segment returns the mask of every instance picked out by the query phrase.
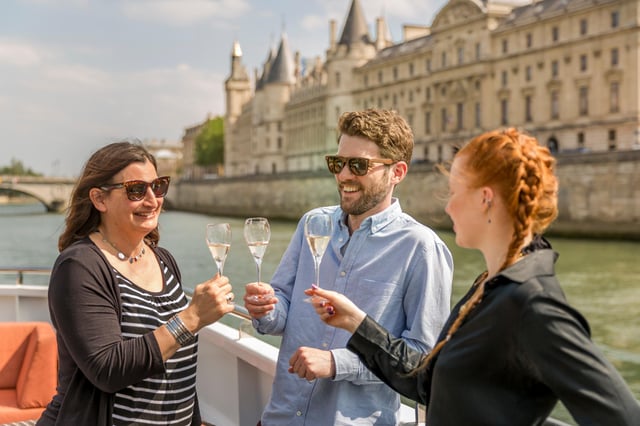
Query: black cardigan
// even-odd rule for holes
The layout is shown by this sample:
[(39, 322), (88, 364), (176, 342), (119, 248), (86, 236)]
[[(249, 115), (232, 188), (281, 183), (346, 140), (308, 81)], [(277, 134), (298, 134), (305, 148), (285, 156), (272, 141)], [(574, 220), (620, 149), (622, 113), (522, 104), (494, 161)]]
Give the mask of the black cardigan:
[[(428, 368), (415, 375), (406, 375), (425, 357), (390, 335), (370, 318), (366, 318), (347, 344), (376, 375), (404, 396), (427, 405), (427, 424), (431, 426), (475, 424), (508, 425), (541, 425), (560, 398), (578, 424), (599, 425), (640, 425), (640, 406), (620, 375), (590, 339), (589, 327), (582, 315), (569, 306), (555, 276), (554, 265), (557, 256), (551, 249), (543, 249), (528, 255), (486, 283), (483, 300), (470, 314)], [(471, 290), (454, 308), (439, 339), (444, 337), (460, 306), (472, 294)]]
[[(120, 331), (121, 306), (119, 290), (113, 269), (100, 250), (88, 237), (71, 245), (58, 256), (52, 271), (49, 287), (49, 306), (52, 323), (56, 330), (59, 356), (59, 381), (56, 394), (38, 421), (36, 426), (63, 425), (89, 425), (104, 426), (111, 425), (114, 393), (151, 375), (164, 372), (165, 368), (160, 349), (152, 332), (135, 339), (123, 340)], [(180, 282), (180, 271), (172, 255), (164, 248), (153, 248), (154, 252), (171, 270)], [(196, 396), (192, 425), (201, 426), (201, 420)], [(70, 305), (79, 309), (69, 309)]]

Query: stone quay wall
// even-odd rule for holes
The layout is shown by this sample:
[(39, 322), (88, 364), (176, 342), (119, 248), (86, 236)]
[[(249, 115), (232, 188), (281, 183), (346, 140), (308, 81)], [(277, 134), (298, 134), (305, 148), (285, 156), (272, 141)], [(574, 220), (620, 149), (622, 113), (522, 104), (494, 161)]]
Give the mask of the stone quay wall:
[[(558, 156), (557, 172), (560, 184), (559, 193), (559, 216), (547, 233), (570, 237), (601, 238), (640, 240), (640, 151), (615, 152), (579, 154)], [(182, 181), (174, 183), (167, 198), (168, 208), (220, 216), (240, 217), (263, 216), (272, 219), (298, 220), (301, 215), (313, 207), (338, 203), (338, 195), (334, 177), (325, 171), (261, 175), (233, 178), (224, 178), (202, 181)], [(446, 178), (434, 169), (433, 165), (417, 164), (411, 166), (407, 177), (396, 189), (394, 193), (400, 200), (403, 210), (425, 224), (437, 229), (451, 230), (451, 223), (444, 211), (447, 193)]]

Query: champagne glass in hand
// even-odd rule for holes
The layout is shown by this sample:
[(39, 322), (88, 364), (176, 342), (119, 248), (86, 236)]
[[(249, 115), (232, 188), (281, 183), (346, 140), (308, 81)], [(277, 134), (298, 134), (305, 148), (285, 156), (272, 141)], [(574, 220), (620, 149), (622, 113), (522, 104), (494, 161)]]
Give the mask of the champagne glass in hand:
[(229, 223), (221, 223), (217, 224), (206, 224), (206, 241), (209, 249), (218, 269), (219, 274), (223, 275), (224, 264), (231, 244), (231, 228)]
[[(321, 260), (325, 252), (330, 240), (332, 232), (332, 215), (319, 213), (307, 216), (304, 227), (305, 236), (310, 250), (314, 259), (315, 275), (315, 281), (314, 285), (318, 287), (320, 286), (319, 272)], [(310, 302), (310, 298), (304, 300)]]
[(257, 266), (258, 280), (259, 284), (261, 281), (261, 265), (263, 257), (270, 240), (270, 226), (268, 220), (262, 217), (247, 218), (244, 225), (244, 234), (249, 250), (255, 261)]

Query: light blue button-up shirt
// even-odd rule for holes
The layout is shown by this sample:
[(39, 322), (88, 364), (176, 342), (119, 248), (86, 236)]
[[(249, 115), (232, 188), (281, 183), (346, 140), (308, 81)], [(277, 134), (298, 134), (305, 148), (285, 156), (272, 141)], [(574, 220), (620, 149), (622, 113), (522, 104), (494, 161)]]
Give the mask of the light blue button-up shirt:
[[(303, 425), (397, 425), (400, 405), (399, 396), (368, 370), (352, 352), (344, 347), (351, 335), (347, 331), (330, 327), (321, 321), (303, 292), (315, 281), (313, 257), (304, 239), (304, 216), (300, 221), (287, 249), (271, 281), (278, 300), (274, 310), (253, 324), (261, 334), (283, 335), (270, 400), (262, 416), (262, 426)], [(402, 212), (398, 199), (393, 199), (392, 206), (364, 220), (359, 229), (350, 236), (345, 220), (346, 216), (339, 206), (320, 208), (306, 214), (322, 211), (333, 215), (333, 236), (321, 262), (319, 286), (344, 294), (394, 335), (400, 336), (415, 348), (427, 352), (432, 348), (443, 325), (449, 314), (453, 265), (452, 257), (447, 247), (433, 231)], [(310, 382), (288, 372), (290, 356), (301, 346), (332, 351), (337, 373), (333, 379), (318, 379)]]

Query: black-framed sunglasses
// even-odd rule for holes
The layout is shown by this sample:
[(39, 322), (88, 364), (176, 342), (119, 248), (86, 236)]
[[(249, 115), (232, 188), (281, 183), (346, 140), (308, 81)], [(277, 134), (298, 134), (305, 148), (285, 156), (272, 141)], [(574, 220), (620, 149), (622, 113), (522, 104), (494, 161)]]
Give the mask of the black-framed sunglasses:
[(396, 163), (397, 160), (376, 158), (350, 157), (345, 157), (333, 155), (327, 155), (325, 157), (329, 171), (334, 174), (338, 174), (341, 172), (345, 165), (347, 165), (352, 174), (356, 176), (365, 176), (373, 166), (372, 164), (379, 164), (390, 165)]
[(167, 195), (170, 182), (170, 176), (161, 176), (151, 182), (147, 182), (140, 180), (134, 180), (113, 184), (107, 184), (100, 186), (100, 189), (108, 191), (114, 189), (125, 188), (127, 197), (131, 201), (139, 201), (144, 199), (148, 188), (151, 187), (151, 189), (156, 198), (161, 198)]

